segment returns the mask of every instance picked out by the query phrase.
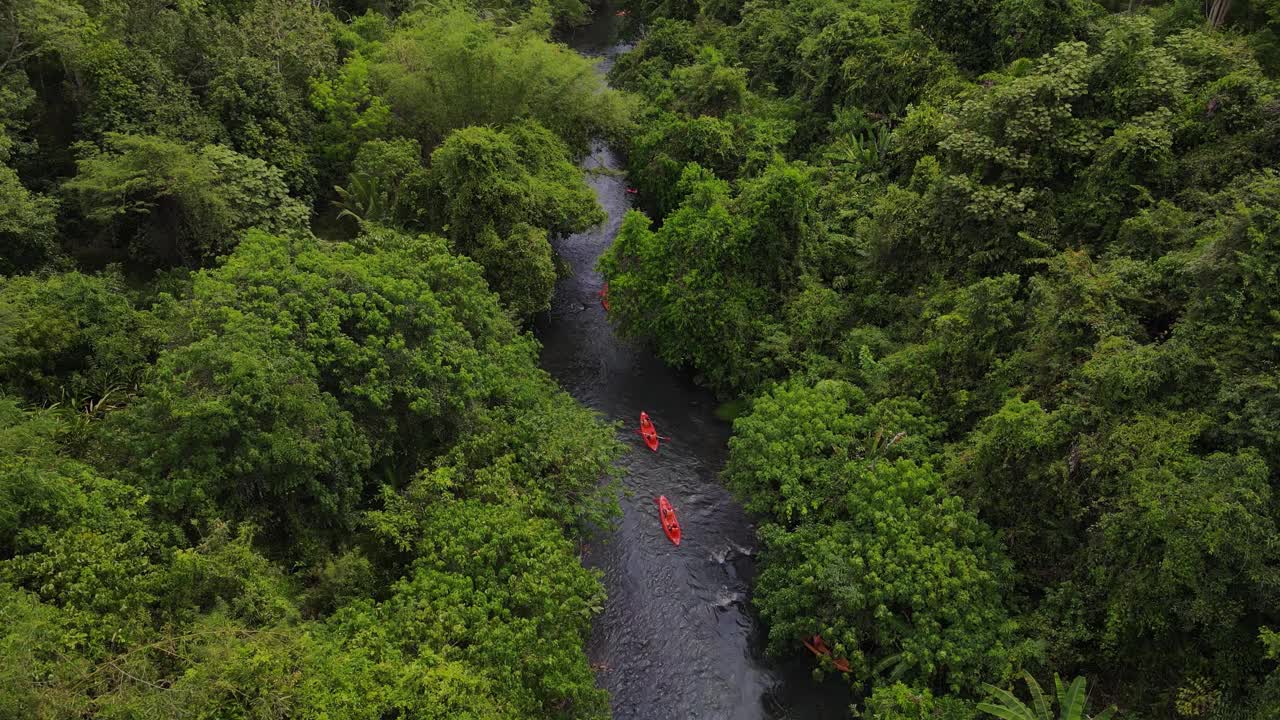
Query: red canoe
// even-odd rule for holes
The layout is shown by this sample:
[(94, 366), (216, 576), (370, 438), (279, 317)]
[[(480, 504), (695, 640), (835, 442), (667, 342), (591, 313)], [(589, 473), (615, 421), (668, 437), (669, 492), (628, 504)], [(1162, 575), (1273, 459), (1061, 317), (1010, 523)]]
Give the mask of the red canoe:
[(674, 545), (679, 546), (681, 542), (682, 532), (673, 507), (665, 496), (659, 496), (658, 501), (660, 521), (667, 536)]
[[(815, 634), (812, 638), (802, 640), (803, 644), (812, 652), (817, 656), (830, 656), (832, 652), (820, 636)], [(832, 664), (838, 670), (845, 673), (851, 672), (851, 669), (846, 658), (833, 658)]]
[(610, 310), (608, 298), (608, 283), (604, 283), (603, 288), (597, 293), (601, 299), (601, 304), (606, 311)]
[(657, 452), (659, 447), (659, 437), (655, 427), (646, 412), (640, 412), (640, 431), (645, 443), (652, 451)]

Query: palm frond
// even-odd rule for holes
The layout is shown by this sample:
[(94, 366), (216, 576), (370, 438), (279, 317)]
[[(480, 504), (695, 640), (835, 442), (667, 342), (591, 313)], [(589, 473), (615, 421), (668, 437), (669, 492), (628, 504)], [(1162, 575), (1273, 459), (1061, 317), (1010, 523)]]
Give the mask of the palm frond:
[[(988, 693), (1001, 702), (1001, 706), (1011, 712), (1015, 713), (1015, 717), (1019, 720), (1035, 720), (1034, 716), (1029, 708), (1011, 692), (989, 684), (984, 684), (983, 687)], [(1004, 714), (999, 717), (1006, 717)]]
[(1031, 694), (1036, 714), (1037, 720), (1052, 720), (1050, 716), (1050, 709), (1040, 685), (1030, 673), (1024, 670), (1023, 676)]
[(980, 710), (1003, 720), (1033, 720), (1028, 716), (1020, 714), (1016, 711), (1006, 707), (989, 703), (978, 703), (976, 707)]
[(1084, 705), (1084, 689), (1085, 681), (1083, 677), (1076, 677), (1067, 690), (1064, 699), (1060, 700), (1059, 714), (1061, 720), (1082, 720)]

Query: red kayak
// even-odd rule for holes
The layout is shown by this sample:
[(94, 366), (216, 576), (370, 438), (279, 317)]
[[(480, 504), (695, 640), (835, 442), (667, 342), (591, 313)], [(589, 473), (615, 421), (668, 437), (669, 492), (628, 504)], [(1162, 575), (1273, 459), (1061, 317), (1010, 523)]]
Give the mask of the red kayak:
[(606, 311), (610, 310), (608, 298), (608, 283), (605, 283), (602, 289), (597, 293), (601, 299), (601, 304)]
[(682, 532), (673, 507), (665, 496), (659, 496), (658, 501), (660, 521), (662, 525), (664, 532), (674, 545), (679, 546), (681, 542)]
[(640, 412), (640, 432), (645, 443), (651, 451), (657, 452), (659, 447), (659, 437), (655, 427), (646, 412)]
[[(815, 634), (812, 638), (802, 640), (803, 644), (812, 652), (817, 656), (829, 656), (833, 653), (820, 636)], [(846, 658), (833, 658), (832, 664), (838, 670), (845, 673), (852, 672)]]

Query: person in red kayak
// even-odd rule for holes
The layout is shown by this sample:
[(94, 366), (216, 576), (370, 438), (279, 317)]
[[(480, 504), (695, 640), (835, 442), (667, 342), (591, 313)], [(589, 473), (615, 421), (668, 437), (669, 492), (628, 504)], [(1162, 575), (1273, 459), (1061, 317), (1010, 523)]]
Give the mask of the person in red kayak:
[(660, 522), (666, 535), (674, 545), (679, 546), (682, 538), (682, 531), (678, 521), (673, 507), (668, 500), (665, 495), (658, 497)]
[(833, 657), (831, 650), (820, 635), (816, 634), (810, 638), (806, 638), (802, 640), (803, 644), (816, 656), (825, 656), (832, 657), (832, 665), (839, 671), (845, 673), (851, 672), (851, 668), (846, 658)]
[(645, 411), (640, 412), (640, 433), (645, 443), (652, 451), (657, 452), (659, 447), (659, 436), (654, 425)]

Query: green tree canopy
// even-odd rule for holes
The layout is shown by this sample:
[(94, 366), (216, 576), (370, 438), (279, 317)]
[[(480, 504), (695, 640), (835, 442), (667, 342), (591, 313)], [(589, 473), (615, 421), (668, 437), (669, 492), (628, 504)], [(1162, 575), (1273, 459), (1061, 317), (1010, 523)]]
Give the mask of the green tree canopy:
[(999, 595), (1009, 567), (987, 528), (943, 487), (939, 473), (904, 456), (921, 445), (904, 441), (922, 424), (908, 414), (866, 408), (860, 392), (850, 385), (829, 380), (810, 386), (794, 380), (756, 399), (750, 413), (736, 420), (726, 475), (731, 487), (747, 500), (747, 507), (765, 514), (773, 522), (760, 530), (765, 545), (755, 601), (769, 627), (770, 649), (777, 654), (793, 651), (799, 640), (820, 633), (837, 657), (846, 658), (857, 680), (878, 682), (882, 675), (958, 692), (1008, 668), (1012, 627)]
[(10, 274), (35, 269), (55, 261), (61, 254), (56, 228), (55, 214), (58, 206), (57, 199), (32, 192), (24, 187), (15, 171), (8, 166), (0, 164), (0, 248), (0, 274)]
[(131, 305), (120, 277), (89, 276), (73, 272), (45, 277), (28, 276), (0, 279), (0, 383), (4, 391), (35, 405), (63, 402), (73, 406), (84, 400), (99, 400), (112, 395), (119, 401), (135, 387), (161, 340), (148, 318)]
[(99, 252), (109, 259), (125, 257), (151, 267), (200, 266), (231, 250), (249, 227), (274, 232), (304, 231), (308, 213), (303, 205), (289, 196), (280, 171), (264, 162), (213, 144), (199, 149), (158, 137), (110, 135), (103, 150), (89, 148), (78, 164), (78, 175), (64, 183), (64, 190), (75, 200), (85, 220), (100, 231)]
[[(502, 31), (461, 8), (421, 12), (400, 18), (398, 29), (383, 43), (378, 43), (350, 58), (337, 78), (316, 88), (323, 108), (329, 109), (337, 132), (344, 132), (354, 124), (357, 132), (375, 122), (392, 124), (401, 134), (418, 139), (425, 148), (435, 148), (452, 131), (474, 125), (506, 125), (522, 119), (531, 119), (551, 130), (578, 153), (585, 151), (594, 136), (615, 134), (625, 126), (625, 108), (618, 96), (605, 90), (590, 61), (521, 27)], [(383, 118), (384, 109), (390, 109), (390, 117)]]
[(429, 212), (459, 249), (481, 264), (491, 287), (521, 319), (549, 306), (555, 276), (548, 234), (562, 235), (583, 230), (604, 220), (604, 215), (580, 171), (570, 161), (567, 148), (554, 134), (530, 121), (504, 131), (474, 126), (453, 132), (432, 155), (429, 176), (433, 191)]

